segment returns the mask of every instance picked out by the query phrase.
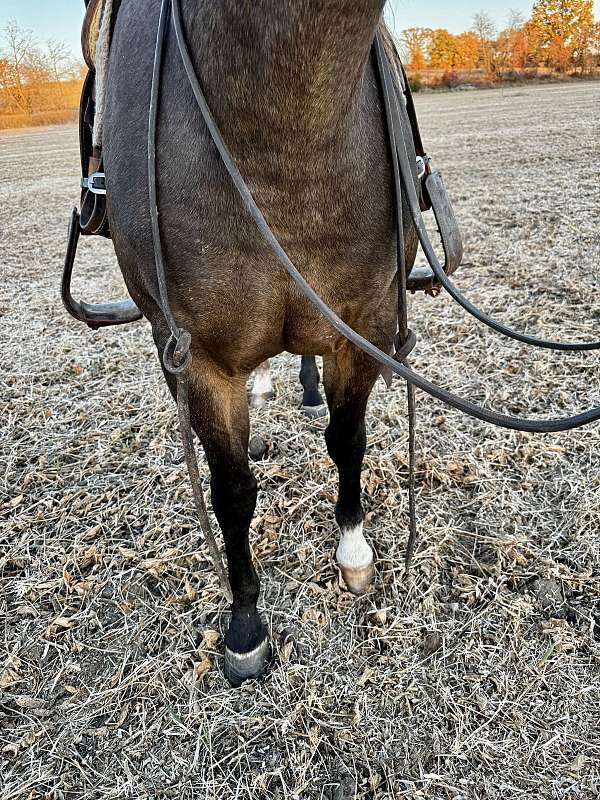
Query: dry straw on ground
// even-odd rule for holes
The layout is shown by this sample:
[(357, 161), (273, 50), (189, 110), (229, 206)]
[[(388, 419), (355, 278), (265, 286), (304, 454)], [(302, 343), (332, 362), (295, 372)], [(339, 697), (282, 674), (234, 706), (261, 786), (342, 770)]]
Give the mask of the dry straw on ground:
[[(598, 426), (564, 435), (537, 437), (492, 429), (422, 398), (420, 405), (419, 509), (421, 541), (411, 577), (403, 579), (402, 561), (406, 537), (406, 426), (403, 390), (377, 386), (370, 407), (364, 481), (369, 535), (377, 553), (377, 580), (371, 595), (357, 600), (342, 590), (333, 560), (335, 473), (324, 449), (323, 423), (301, 417), (295, 358), (276, 360), (277, 401), (251, 418), (253, 427), (270, 445), (266, 458), (254, 465), (261, 489), (251, 542), (263, 587), (261, 602), (275, 645), (275, 664), (266, 678), (233, 691), (220, 673), (225, 611), (196, 526), (171, 403), (160, 375), (147, 325), (93, 334), (64, 316), (57, 295), (69, 202), (76, 200), (77, 160), (75, 128), (1, 134), (1, 382), (0, 563), (2, 571), (0, 662), (0, 799), (51, 798), (318, 798), (521, 799), (597, 797), (600, 784), (599, 505)], [(596, 85), (426, 97), (419, 100), (426, 140), (443, 168), (463, 227), (469, 264), (457, 278), (472, 298), (517, 327), (568, 340), (598, 338), (598, 118)], [(599, 402), (597, 355), (555, 355), (510, 344), (484, 330), (446, 300), (414, 299), (410, 317), (421, 338), (414, 366), (449, 388), (509, 412), (563, 415)], [(109, 243), (83, 242), (76, 289), (87, 299), (119, 294), (120, 283)]]

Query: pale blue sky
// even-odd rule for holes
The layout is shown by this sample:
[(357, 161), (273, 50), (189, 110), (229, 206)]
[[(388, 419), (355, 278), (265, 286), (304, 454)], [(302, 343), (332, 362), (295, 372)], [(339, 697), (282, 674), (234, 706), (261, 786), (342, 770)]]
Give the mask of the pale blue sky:
[[(529, 15), (534, 0), (455, 0), (451, 3), (447, 0), (388, 0), (389, 15), (398, 30), (412, 26), (445, 27), (455, 34), (470, 28), (473, 15), (478, 11), (487, 11), (494, 19), (501, 28), (511, 8), (520, 10)], [(82, 0), (0, 0), (0, 28), (11, 18), (15, 18), (22, 26), (31, 28), (40, 40), (51, 38), (64, 40), (76, 56), (80, 53), (79, 34), (84, 5)], [(596, 16), (600, 18), (600, 0), (596, 0), (595, 6)]]

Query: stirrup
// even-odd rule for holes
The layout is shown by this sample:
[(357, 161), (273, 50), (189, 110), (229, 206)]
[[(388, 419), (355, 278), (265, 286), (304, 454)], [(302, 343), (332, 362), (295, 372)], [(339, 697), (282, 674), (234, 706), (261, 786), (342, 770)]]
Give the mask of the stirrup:
[[(429, 171), (422, 184), (434, 214), (440, 235), (445, 258), (443, 266), (444, 272), (449, 276), (453, 274), (461, 264), (463, 255), (463, 244), (458, 224), (441, 175), (438, 171)], [(414, 266), (407, 280), (407, 290), (412, 292), (419, 291), (434, 294), (439, 291), (440, 285), (435, 276), (431, 266)]]
[(71, 278), (80, 235), (80, 220), (78, 210), (74, 208), (71, 215), (68, 234), (68, 240), (61, 285), (61, 295), (64, 306), (70, 315), (79, 321), (86, 323), (91, 329), (130, 323), (142, 318), (142, 313), (134, 302), (130, 298), (103, 304), (89, 304), (82, 301), (76, 301), (71, 294)]

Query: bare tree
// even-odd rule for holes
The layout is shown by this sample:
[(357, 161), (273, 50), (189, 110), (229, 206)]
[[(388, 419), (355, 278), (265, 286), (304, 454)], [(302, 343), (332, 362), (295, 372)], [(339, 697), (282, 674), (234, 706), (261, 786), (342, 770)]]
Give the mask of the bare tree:
[(77, 72), (77, 65), (75, 63), (71, 52), (63, 41), (53, 39), (49, 39), (46, 44), (44, 55), (48, 70), (53, 81), (58, 82), (72, 78)]
[(30, 111), (28, 94), (25, 87), (27, 70), (32, 67), (39, 58), (39, 48), (32, 31), (27, 29), (21, 28), (15, 20), (11, 18), (1, 32), (1, 37), (3, 46), (0, 54), (6, 62), (5, 78), (6, 88), (11, 101), (22, 111), (26, 113)]
[(477, 36), (479, 41), (481, 62), (488, 73), (492, 73), (494, 66), (494, 46), (497, 33), (496, 25), (490, 16), (484, 12), (479, 12), (474, 15), (472, 29)]
[(522, 29), (526, 23), (526, 19), (524, 14), (520, 10), (510, 8), (507, 19), (507, 30), (514, 31)]
[(492, 41), (496, 36), (497, 30), (494, 22), (490, 15), (485, 12), (479, 12), (474, 15), (472, 27), (473, 31), (482, 39)]
[(420, 70), (425, 68), (427, 63), (427, 55), (432, 33), (430, 29), (419, 27), (413, 27), (403, 31), (401, 35), (401, 43), (403, 51), (403, 56), (413, 70)]

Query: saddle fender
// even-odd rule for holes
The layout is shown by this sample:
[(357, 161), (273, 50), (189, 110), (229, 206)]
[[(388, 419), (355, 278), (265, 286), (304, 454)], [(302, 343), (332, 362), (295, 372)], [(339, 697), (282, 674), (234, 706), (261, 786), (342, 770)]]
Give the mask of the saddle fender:
[[(440, 172), (434, 170), (427, 175), (422, 182), (422, 186), (430, 205), (437, 223), (445, 258), (443, 268), (447, 276), (451, 276), (460, 266), (463, 256), (463, 243), (459, 227)], [(441, 287), (430, 266), (414, 266), (407, 280), (407, 289), (412, 292), (423, 291), (429, 294), (437, 294)]]

